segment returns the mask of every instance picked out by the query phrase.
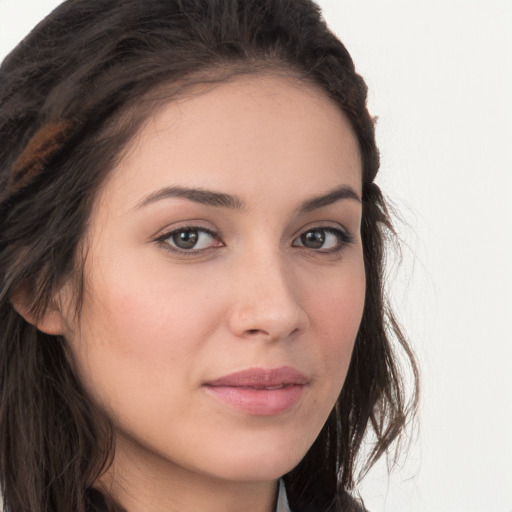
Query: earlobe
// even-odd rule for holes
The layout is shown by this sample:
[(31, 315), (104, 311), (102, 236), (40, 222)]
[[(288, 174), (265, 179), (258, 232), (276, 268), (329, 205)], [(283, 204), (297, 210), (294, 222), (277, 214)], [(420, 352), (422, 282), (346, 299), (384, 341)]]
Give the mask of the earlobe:
[(65, 331), (65, 322), (61, 310), (56, 301), (52, 300), (46, 309), (40, 314), (36, 314), (30, 306), (29, 295), (28, 289), (24, 286), (20, 286), (12, 295), (10, 300), (15, 310), (21, 316), (29, 323), (34, 326), (39, 330), (47, 334), (54, 335), (63, 335)]

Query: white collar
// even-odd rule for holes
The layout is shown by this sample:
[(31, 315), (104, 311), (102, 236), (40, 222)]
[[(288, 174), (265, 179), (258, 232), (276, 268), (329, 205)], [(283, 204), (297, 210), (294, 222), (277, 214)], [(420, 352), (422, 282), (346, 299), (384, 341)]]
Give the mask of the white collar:
[(279, 486), (278, 497), (277, 501), (276, 512), (291, 512), (289, 506), (285, 487), (283, 479), (279, 479)]

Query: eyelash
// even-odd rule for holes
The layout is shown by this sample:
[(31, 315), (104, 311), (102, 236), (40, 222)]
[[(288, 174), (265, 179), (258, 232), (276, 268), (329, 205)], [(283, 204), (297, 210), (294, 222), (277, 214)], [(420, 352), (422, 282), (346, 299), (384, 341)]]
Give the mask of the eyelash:
[(216, 248), (225, 246), (222, 244), (217, 246), (200, 249), (191, 249), (189, 250), (171, 246), (169, 240), (174, 236), (180, 233), (193, 232), (208, 234), (213, 239), (217, 239), (219, 233), (210, 229), (196, 225), (184, 225), (167, 232), (155, 240), (158, 243), (167, 251), (188, 257), (204, 253)]
[[(218, 240), (218, 233), (210, 229), (201, 226), (193, 225), (184, 225), (167, 232), (154, 241), (158, 243), (167, 251), (187, 257), (191, 257), (199, 255), (220, 247), (224, 247), (224, 244)], [(293, 240), (292, 247), (300, 248), (322, 254), (331, 254), (340, 253), (348, 246), (354, 243), (355, 237), (345, 230), (328, 226), (319, 226), (305, 230)], [(221, 243), (215, 246), (198, 249), (191, 248), (190, 250), (172, 246), (169, 241), (173, 236), (188, 232), (205, 233), (214, 239)], [(337, 243), (335, 247), (327, 249), (305, 247), (301, 238), (308, 234), (308, 233), (321, 232), (324, 234), (334, 235), (337, 239)], [(295, 245), (297, 240), (301, 240), (301, 245)]]
[[(344, 249), (355, 241), (355, 237), (346, 231), (345, 230), (328, 226), (319, 226), (317, 227), (309, 228), (301, 233), (298, 237), (294, 239), (292, 246), (297, 247), (302, 247), (305, 249), (324, 254), (341, 253)], [(334, 235), (337, 240), (336, 246), (329, 249), (315, 249), (307, 247), (303, 245), (296, 246), (294, 244), (296, 240), (301, 240), (307, 233), (321, 232), (325, 235), (326, 234)]]

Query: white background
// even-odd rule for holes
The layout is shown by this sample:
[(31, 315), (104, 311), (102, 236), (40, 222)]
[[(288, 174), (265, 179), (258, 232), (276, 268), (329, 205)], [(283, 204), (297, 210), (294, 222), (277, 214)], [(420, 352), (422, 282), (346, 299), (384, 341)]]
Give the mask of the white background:
[[(327, 21), (348, 48), (370, 88), (370, 111), (379, 117), (377, 133), (383, 162), (378, 180), (404, 218), (397, 226), (406, 245), (403, 262), (392, 283), (394, 303), (418, 355), (422, 370), (422, 400), (418, 433), (407, 457), (388, 479), (384, 463), (376, 468), (365, 478), (361, 491), (371, 512), (512, 512), (512, 226), (512, 0), (379, 1), (320, 0)], [(0, 59), (59, 1), (55, 0), (0, 0)]]

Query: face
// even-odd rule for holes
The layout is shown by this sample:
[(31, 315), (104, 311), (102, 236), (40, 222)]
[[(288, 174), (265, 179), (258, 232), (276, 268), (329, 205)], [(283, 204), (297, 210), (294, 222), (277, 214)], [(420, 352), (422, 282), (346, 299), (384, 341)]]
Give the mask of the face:
[(141, 465), (177, 468), (229, 480), (269, 480), (288, 472), (301, 460), (321, 429), (335, 403), (344, 382), (364, 304), (365, 280), (360, 232), (361, 208), (361, 164), (356, 139), (345, 116), (323, 92), (312, 86), (268, 76), (239, 79), (167, 104), (145, 124), (103, 187), (95, 203), (87, 234), (86, 289), (80, 321), (68, 318), (67, 338), (88, 393), (114, 422), (119, 446)]

